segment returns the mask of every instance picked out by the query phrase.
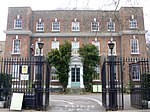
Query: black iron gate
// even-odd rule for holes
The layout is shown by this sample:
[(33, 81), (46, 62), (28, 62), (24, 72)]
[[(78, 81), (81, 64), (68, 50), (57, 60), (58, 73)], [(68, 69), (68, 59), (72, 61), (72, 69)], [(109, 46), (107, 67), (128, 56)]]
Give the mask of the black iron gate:
[(131, 101), (131, 106), (139, 109), (147, 109), (148, 107), (148, 101), (150, 101), (150, 68), (148, 59), (145, 60), (136, 62), (129, 64), (129, 72), (131, 87), (130, 97)]
[(10, 107), (11, 100), (13, 93), (24, 93), (23, 108), (30, 108), (40, 110), (45, 110), (46, 108), (49, 104), (49, 93), (50, 73), (50, 69), (49, 65), (46, 60), (45, 61), (43, 57), (35, 57), (34, 59), (32, 58), (28, 59), (22, 58), (9, 58), (1, 59), (0, 62), (0, 100), (4, 100), (5, 107)]
[(102, 102), (103, 106), (107, 109), (105, 110), (114, 110), (123, 109), (124, 107), (123, 90), (123, 74), (122, 65), (122, 61), (121, 59), (117, 59), (114, 57), (109, 57), (109, 59), (104, 61), (102, 68), (101, 74), (102, 82)]

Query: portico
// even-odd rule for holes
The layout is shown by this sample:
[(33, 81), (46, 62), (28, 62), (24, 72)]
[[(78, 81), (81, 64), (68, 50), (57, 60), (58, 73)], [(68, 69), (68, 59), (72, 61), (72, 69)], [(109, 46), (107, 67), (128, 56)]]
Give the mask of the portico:
[(81, 57), (77, 56), (72, 56), (74, 57), (71, 57), (70, 69), (68, 81), (68, 85), (67, 88), (84, 88), (83, 79), (83, 65), (81, 61)]

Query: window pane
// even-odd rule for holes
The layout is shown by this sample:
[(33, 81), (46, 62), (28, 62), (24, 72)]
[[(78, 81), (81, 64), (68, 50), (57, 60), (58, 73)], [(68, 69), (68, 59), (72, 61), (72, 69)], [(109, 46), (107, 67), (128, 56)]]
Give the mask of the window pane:
[(12, 79), (19, 79), (19, 65), (15, 64), (13, 65), (12, 66)]
[(92, 31), (99, 31), (99, 23), (97, 22), (92, 22)]
[(115, 26), (114, 22), (108, 22), (107, 27), (108, 29), (106, 30), (110, 31), (114, 31), (115, 30)]
[(137, 21), (135, 19), (131, 19), (133, 20), (130, 20), (130, 28), (137, 28)]
[(131, 39), (131, 53), (139, 53), (138, 46), (138, 40), (136, 39)]
[(13, 53), (20, 53), (20, 40), (19, 39), (15, 39), (13, 43)]
[(15, 19), (15, 24), (14, 28), (20, 28), (18, 29), (22, 28), (22, 20), (20, 19)]
[(57, 49), (55, 48), (59, 49), (59, 41), (52, 41), (52, 49)]
[(73, 43), (72, 41), (72, 55), (78, 55), (79, 53), (78, 52), (79, 46), (79, 42), (74, 41)]
[(76, 82), (80, 82), (80, 68), (76, 68)]
[(55, 31), (60, 31), (60, 23), (58, 22), (53, 22), (52, 25), (52, 30)]
[(55, 80), (59, 80), (59, 78), (57, 74), (56, 73), (56, 69), (57, 68), (53, 67), (51, 69), (52, 78), (50, 79)]
[(133, 82), (134, 80), (137, 81), (135, 80), (140, 80), (140, 69), (138, 65), (134, 65), (133, 67), (132, 65), (132, 76)]
[(100, 42), (98, 41), (92, 41), (92, 44), (96, 46), (98, 49), (100, 53)]
[(44, 31), (44, 22), (37, 22), (36, 31)]
[(79, 31), (79, 22), (72, 22), (72, 31)]
[(71, 74), (72, 82), (75, 82), (75, 68), (71, 68)]

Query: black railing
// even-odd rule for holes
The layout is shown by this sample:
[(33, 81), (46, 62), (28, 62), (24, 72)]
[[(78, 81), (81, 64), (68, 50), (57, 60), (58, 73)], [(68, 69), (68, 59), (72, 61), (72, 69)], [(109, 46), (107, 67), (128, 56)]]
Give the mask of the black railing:
[(49, 104), (49, 93), (50, 75), (50, 68), (46, 60), (45, 61), (43, 57), (37, 57), (28, 59), (22, 58), (9, 58), (1, 59), (0, 62), (0, 80), (4, 79), (0, 83), (0, 100), (4, 100), (5, 104), (5, 107), (10, 107), (11, 98), (13, 93), (24, 93), (23, 108), (30, 108), (40, 110), (45, 110), (46, 108)]
[(101, 74), (102, 78), (102, 102), (103, 106), (107, 109), (105, 110), (116, 110), (120, 109), (120, 110), (124, 109), (124, 105), (123, 92), (123, 80), (122, 59), (118, 58), (118, 59), (117, 61), (115, 57), (113, 57), (113, 59), (108, 58), (110, 59), (104, 61), (102, 68)]
[[(130, 92), (131, 96), (130, 98), (131, 100), (131, 106), (136, 108), (143, 109), (148, 109), (148, 101), (150, 101), (150, 72), (149, 63), (150, 65), (149, 59), (144, 59), (144, 60), (136, 62), (135, 64), (135, 62), (129, 65), (130, 71), (129, 70), (130, 75), (131, 89), (131, 94)], [(133, 77), (133, 74), (138, 74), (139, 73), (138, 81), (134, 79), (138, 77)], [(137, 67), (140, 69), (132, 69), (136, 67)]]

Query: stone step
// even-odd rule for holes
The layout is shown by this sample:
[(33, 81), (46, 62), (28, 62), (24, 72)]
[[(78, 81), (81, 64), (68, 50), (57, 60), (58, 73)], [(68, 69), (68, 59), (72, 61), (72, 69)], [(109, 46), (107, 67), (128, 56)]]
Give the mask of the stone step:
[(83, 88), (68, 88), (67, 91), (68, 94), (85, 94), (85, 89)]

